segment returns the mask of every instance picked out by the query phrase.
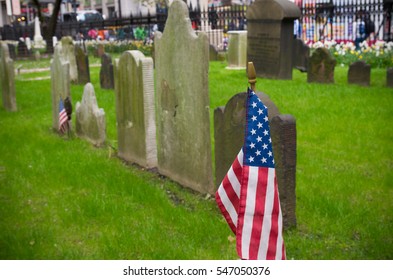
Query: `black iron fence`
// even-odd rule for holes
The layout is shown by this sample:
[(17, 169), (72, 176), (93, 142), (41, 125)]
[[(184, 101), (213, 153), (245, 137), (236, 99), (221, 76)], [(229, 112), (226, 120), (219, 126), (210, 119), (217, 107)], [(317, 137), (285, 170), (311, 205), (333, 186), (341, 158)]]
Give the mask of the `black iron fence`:
[[(305, 41), (318, 41), (327, 39), (339, 41), (355, 41), (359, 22), (363, 22), (367, 27), (369, 38), (389, 41), (393, 41), (393, 0), (351, 0), (347, 1), (321, 0), (294, 0), (301, 10), (301, 18), (295, 22), (294, 34)], [(156, 14), (152, 15), (124, 18), (116, 18), (95, 22), (59, 22), (55, 34), (58, 38), (65, 36), (72, 36), (76, 39), (82, 38), (87, 39), (107, 39), (111, 40), (144, 39), (149, 39), (156, 30), (163, 31), (167, 17), (167, 7), (157, 7)], [(222, 7), (209, 7), (207, 11), (203, 11), (198, 7), (189, 6), (191, 23), (195, 30), (207, 32), (211, 43), (222, 49), (225, 45), (226, 32), (232, 30), (247, 30), (246, 14), (248, 6), (234, 5)], [(34, 26), (5, 26), (0, 29), (2, 40), (19, 40), (20, 37), (34, 39)], [(46, 35), (46, 25), (42, 24), (42, 33)], [(92, 30), (98, 31), (88, 33)]]
[(297, 23), (295, 34), (305, 42), (310, 42), (322, 41), (326, 39), (334, 40), (339, 42), (344, 41), (355, 41), (358, 36), (365, 36), (371, 40), (378, 40), (393, 41), (393, 21), (392, 12), (393, 0), (345, 0), (347, 1), (329, 0), (305, 1), (295, 1), (301, 9), (302, 13), (302, 17)]

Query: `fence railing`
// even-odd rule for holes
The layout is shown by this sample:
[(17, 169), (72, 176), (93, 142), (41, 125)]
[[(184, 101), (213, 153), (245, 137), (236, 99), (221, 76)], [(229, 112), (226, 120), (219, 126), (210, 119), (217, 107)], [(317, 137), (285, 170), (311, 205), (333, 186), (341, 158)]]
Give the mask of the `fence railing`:
[(393, 41), (393, 21), (392, 12), (393, 0), (348, 0), (344, 1), (340, 0), (315, 0), (313, 1), (295, 1), (299, 6), (302, 12), (302, 16), (295, 31), (296, 35), (304, 41), (309, 41), (313, 42), (320, 41), (327, 39), (338, 41), (355, 41), (357, 36), (360, 36), (362, 32), (371, 40), (378, 40)]
[[(301, 8), (301, 18), (295, 22), (294, 34), (308, 43), (327, 39), (339, 41), (354, 41), (360, 20), (369, 25), (367, 30), (372, 30), (370, 38), (388, 41), (393, 41), (393, 0), (317, 0), (294, 1)], [(167, 17), (167, 7), (157, 7), (157, 13), (153, 15), (123, 18), (116, 18), (95, 22), (66, 22), (58, 23), (55, 35), (59, 38), (66, 36), (72, 36), (76, 38), (82, 35), (86, 39), (90, 38), (89, 31), (93, 29), (106, 31), (100, 36), (104, 39), (122, 40), (131, 39), (151, 38), (154, 31), (163, 31)], [(246, 14), (248, 6), (233, 5), (222, 7), (209, 7), (207, 11), (203, 11), (198, 7), (189, 6), (191, 23), (195, 30), (207, 32), (211, 43), (220, 49), (224, 48), (225, 35), (228, 30), (247, 30), (247, 23)], [(34, 26), (6, 26), (0, 29), (2, 40), (19, 40), (20, 37), (34, 39)], [(42, 25), (42, 34), (46, 32), (46, 26)]]

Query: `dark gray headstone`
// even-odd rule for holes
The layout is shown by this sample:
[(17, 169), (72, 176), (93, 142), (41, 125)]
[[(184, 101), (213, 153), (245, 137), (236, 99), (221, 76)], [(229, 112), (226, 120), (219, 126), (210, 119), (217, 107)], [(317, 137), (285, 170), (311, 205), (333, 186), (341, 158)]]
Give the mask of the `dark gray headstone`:
[(21, 40), (18, 43), (17, 47), (18, 57), (28, 57), (30, 56), (30, 52), (25, 42)]
[(296, 225), (296, 163), (297, 153), (296, 151), (297, 147), (296, 122), (294, 117), (290, 115), (279, 115), (274, 117), (273, 117), (270, 123), (275, 162), (276, 173), (279, 191), (281, 205), (283, 216), (283, 223), (285, 229)]
[(294, 41), (293, 56), (293, 68), (297, 69), (303, 72), (307, 72), (308, 63), (310, 55), (310, 48), (300, 39), (295, 39)]
[(294, 20), (300, 17), (300, 9), (293, 3), (287, 0), (256, 0), (247, 10), (247, 29), (248, 33), (247, 42), (247, 61), (253, 62), (255, 67), (257, 76), (261, 77), (283, 79), (292, 79), (292, 67), (293, 30)]
[[(258, 96), (268, 109), (274, 154), (276, 165), (276, 172), (280, 195), (281, 206), (283, 210), (284, 224), (286, 228), (296, 225), (296, 216), (295, 211), (296, 199), (295, 188), (296, 184), (295, 180), (296, 172), (296, 126), (295, 119), (289, 115), (280, 115), (278, 109), (266, 94), (258, 92)], [(246, 113), (246, 109), (245, 105), (247, 97), (247, 93), (243, 92), (233, 96), (228, 102), (225, 107), (215, 108), (214, 118), (215, 152), (216, 174), (216, 186), (220, 184), (237, 155), (243, 144), (245, 127)]]
[(213, 45), (210, 45), (209, 48), (209, 60), (212, 61), (216, 61), (220, 60), (218, 58), (218, 52), (217, 48)]
[(16, 48), (14, 44), (8, 44), (9, 54), (11, 59), (15, 60), (16, 58)]
[(386, 81), (387, 81), (386, 83), (387, 87), (393, 87), (393, 68), (389, 68), (388, 70), (387, 68)]
[(94, 54), (94, 56), (99, 57), (103, 57), (101, 56), (105, 54), (105, 48), (104, 44), (100, 43), (95, 47)]
[(168, 19), (166, 23), (164, 33), (156, 32), (155, 39), (156, 93), (157, 136), (158, 172), (170, 178), (185, 186), (200, 192), (213, 194), (215, 190), (213, 181), (210, 131), (208, 83), (209, 55), (209, 43), (206, 33), (200, 32), (197, 36), (192, 28), (187, 5), (182, 0), (174, 0), (169, 8)]
[(112, 59), (110, 55), (106, 53), (101, 56), (100, 82), (100, 85), (102, 89), (113, 89), (114, 87), (114, 73)]
[(328, 49), (324, 48), (317, 48), (310, 57), (307, 75), (307, 81), (310, 83), (314, 82), (319, 83), (334, 83), (334, 70), (336, 65), (336, 61)]
[(356, 61), (349, 66), (348, 75), (348, 83), (351, 84), (355, 84), (363, 86), (370, 86), (371, 66), (366, 63), (367, 62), (361, 61)]
[(90, 78), (89, 63), (88, 55), (85, 52), (79, 45), (75, 45), (75, 50), (76, 62), (78, 74), (78, 78), (77, 80), (78, 84), (83, 84), (83, 85), (90, 82)]

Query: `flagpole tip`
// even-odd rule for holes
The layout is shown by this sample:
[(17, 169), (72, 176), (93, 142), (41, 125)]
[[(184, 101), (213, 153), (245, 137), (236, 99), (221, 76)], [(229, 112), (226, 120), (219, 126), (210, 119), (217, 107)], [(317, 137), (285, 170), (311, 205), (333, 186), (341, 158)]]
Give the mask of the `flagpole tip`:
[(253, 64), (253, 62), (248, 62), (247, 72), (248, 80), (248, 81), (250, 84), (251, 89), (255, 92), (256, 90), (255, 85), (257, 81), (256, 78), (256, 73), (255, 68)]

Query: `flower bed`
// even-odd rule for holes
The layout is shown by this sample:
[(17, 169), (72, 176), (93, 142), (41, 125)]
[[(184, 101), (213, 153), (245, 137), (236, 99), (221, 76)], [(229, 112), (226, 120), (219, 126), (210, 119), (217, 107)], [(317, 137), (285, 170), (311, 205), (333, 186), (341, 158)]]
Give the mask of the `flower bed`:
[(87, 40), (89, 41), (85, 41), (87, 48), (89, 54), (94, 54), (98, 44), (103, 44), (105, 47), (105, 51), (109, 53), (116, 53), (120, 54), (124, 52), (124, 51), (133, 50), (138, 50), (142, 52), (145, 56), (152, 56), (153, 48), (153, 43), (151, 42), (138, 41), (134, 40), (114, 41), (109, 41), (105, 40), (103, 41)]
[(317, 42), (309, 45), (312, 50), (320, 47), (324, 47), (328, 49), (337, 60), (337, 65), (348, 66), (354, 62), (359, 60), (363, 60), (374, 68), (380, 68), (393, 67), (393, 42), (377, 41), (372, 44), (366, 41), (361, 42), (357, 50), (355, 44), (351, 42), (344, 42), (338, 43), (334, 41), (326, 41), (324, 42)]

